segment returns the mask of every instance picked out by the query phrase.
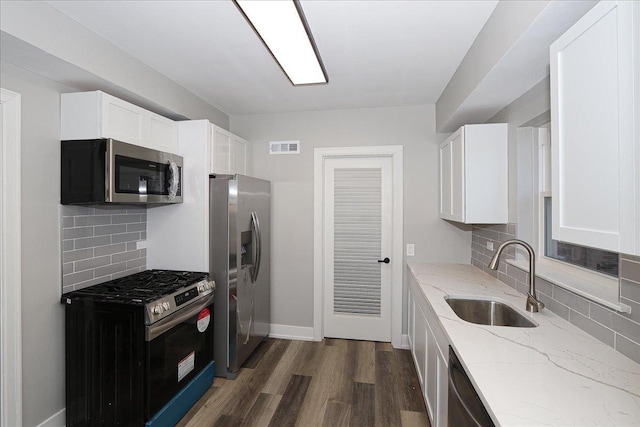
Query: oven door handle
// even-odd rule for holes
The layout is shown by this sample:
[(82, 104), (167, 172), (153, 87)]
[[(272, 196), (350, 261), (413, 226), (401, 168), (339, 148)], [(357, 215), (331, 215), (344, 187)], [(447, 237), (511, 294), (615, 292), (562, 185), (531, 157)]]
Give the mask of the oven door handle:
[(173, 315), (163, 319), (145, 328), (145, 341), (151, 341), (162, 334), (175, 326), (196, 315), (203, 309), (212, 304), (215, 296), (212, 294), (204, 299), (203, 301), (183, 310)]

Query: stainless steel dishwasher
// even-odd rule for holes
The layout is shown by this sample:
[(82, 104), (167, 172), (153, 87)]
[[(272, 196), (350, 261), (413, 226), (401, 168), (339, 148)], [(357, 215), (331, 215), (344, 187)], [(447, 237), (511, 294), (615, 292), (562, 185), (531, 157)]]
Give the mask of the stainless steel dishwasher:
[(451, 346), (449, 348), (449, 380), (448, 403), (448, 427), (494, 427), (495, 425), (484, 406)]

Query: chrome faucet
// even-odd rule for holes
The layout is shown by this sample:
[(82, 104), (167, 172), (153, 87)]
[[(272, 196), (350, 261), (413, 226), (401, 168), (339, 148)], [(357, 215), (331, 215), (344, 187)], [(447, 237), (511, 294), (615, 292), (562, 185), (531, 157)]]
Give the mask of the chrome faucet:
[(526, 310), (530, 312), (538, 312), (539, 310), (544, 308), (544, 304), (536, 298), (535, 285), (535, 254), (533, 248), (527, 243), (521, 240), (511, 239), (503, 242), (499, 247), (489, 263), (489, 269), (497, 270), (499, 259), (501, 254), (505, 247), (514, 244), (522, 245), (527, 250), (529, 257), (529, 289), (526, 302)]

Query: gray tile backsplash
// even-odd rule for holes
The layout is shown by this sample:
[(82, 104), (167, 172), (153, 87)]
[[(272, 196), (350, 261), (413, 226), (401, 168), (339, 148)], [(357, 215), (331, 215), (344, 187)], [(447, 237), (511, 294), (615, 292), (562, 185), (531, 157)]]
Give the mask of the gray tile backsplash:
[(147, 216), (145, 207), (121, 205), (115, 206), (68, 206), (61, 206), (62, 266), (62, 293), (68, 292), (127, 275), (146, 270), (146, 249), (137, 249), (137, 242), (146, 240), (146, 228)]
[[(619, 313), (539, 278), (536, 278), (536, 289), (539, 297), (545, 304), (547, 308), (628, 357), (640, 363), (640, 258), (622, 254), (620, 254), (620, 301), (632, 307), (631, 313)], [(517, 268), (501, 261), (498, 272), (489, 269), (488, 264), (494, 252), (486, 248), (488, 242), (493, 242), (494, 250), (504, 240), (515, 238), (515, 224), (497, 225), (474, 225), (472, 232), (471, 264), (490, 274), (524, 294), (528, 291), (528, 274)], [(505, 250), (502, 259), (514, 258), (514, 249), (509, 252)]]

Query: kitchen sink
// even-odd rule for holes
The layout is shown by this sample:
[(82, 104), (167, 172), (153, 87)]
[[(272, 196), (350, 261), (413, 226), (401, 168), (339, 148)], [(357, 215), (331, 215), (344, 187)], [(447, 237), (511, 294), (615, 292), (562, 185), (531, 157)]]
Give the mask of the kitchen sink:
[(476, 324), (497, 326), (518, 327), (536, 327), (538, 325), (520, 313), (515, 309), (504, 303), (496, 300), (446, 296), (445, 299), (456, 315), (463, 320)]

